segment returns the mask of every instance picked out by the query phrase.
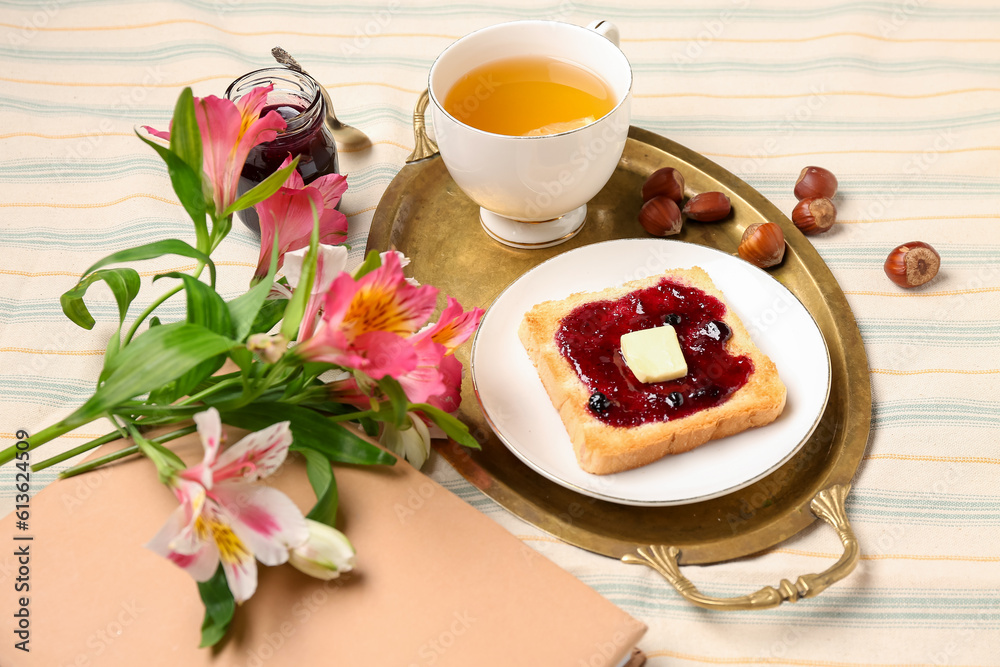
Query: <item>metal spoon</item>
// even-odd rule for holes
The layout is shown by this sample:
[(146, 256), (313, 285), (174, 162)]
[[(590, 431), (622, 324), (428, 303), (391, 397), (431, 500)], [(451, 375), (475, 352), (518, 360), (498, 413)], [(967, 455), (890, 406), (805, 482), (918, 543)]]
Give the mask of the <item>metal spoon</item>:
[[(338, 145), (346, 152), (359, 151), (371, 147), (371, 142), (369, 138), (364, 132), (337, 119), (331, 99), (325, 88), (316, 81), (326, 106), (326, 123)], [(297, 72), (308, 75), (308, 74), (287, 51), (280, 47), (273, 47), (271, 53), (276, 61)]]

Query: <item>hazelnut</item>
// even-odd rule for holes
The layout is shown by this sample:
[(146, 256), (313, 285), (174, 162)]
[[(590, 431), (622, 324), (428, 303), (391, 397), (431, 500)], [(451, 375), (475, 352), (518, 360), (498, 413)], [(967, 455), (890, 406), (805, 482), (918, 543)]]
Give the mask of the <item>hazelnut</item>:
[(792, 211), (792, 223), (805, 234), (810, 235), (822, 233), (830, 229), (836, 220), (836, 208), (830, 199), (823, 197), (812, 197), (801, 200)]
[(697, 195), (688, 200), (682, 212), (691, 219), (703, 222), (712, 222), (720, 220), (728, 216), (731, 210), (731, 203), (729, 197), (720, 192), (706, 192)]
[(674, 200), (665, 196), (659, 196), (649, 200), (641, 208), (639, 214), (639, 220), (645, 230), (655, 236), (666, 236), (678, 234), (681, 230), (683, 222), (680, 209)]
[(806, 198), (821, 197), (832, 199), (836, 193), (838, 185), (836, 177), (829, 171), (821, 167), (807, 166), (800, 173), (794, 187), (794, 194), (797, 199), (801, 200)]
[(671, 167), (666, 167), (654, 171), (645, 182), (642, 187), (642, 197), (644, 202), (658, 196), (665, 196), (679, 204), (683, 200), (685, 183), (683, 175), (677, 170)]
[(925, 284), (937, 275), (940, 265), (940, 255), (931, 245), (921, 242), (910, 242), (895, 248), (886, 259), (884, 266), (884, 270), (889, 279), (901, 287), (908, 288)]
[(738, 253), (741, 258), (761, 268), (765, 268), (777, 265), (782, 261), (785, 250), (785, 241), (783, 233), (779, 225), (771, 222), (755, 223), (746, 228), (738, 248)]

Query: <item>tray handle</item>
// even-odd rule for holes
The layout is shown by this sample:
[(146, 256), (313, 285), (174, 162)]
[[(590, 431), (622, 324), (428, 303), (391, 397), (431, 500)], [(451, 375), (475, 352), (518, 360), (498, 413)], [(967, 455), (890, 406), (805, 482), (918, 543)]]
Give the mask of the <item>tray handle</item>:
[(437, 154), (439, 150), (435, 142), (430, 139), (426, 131), (425, 112), (429, 102), (429, 91), (425, 89), (418, 98), (413, 113), (413, 126), (415, 145), (413, 152), (406, 159), (407, 164), (430, 157)]
[(827, 588), (850, 574), (856, 566), (860, 553), (858, 542), (847, 518), (845, 507), (846, 497), (850, 490), (850, 485), (836, 485), (817, 493), (809, 505), (813, 513), (835, 529), (844, 547), (844, 552), (838, 561), (824, 572), (800, 576), (795, 584), (783, 578), (777, 589), (767, 586), (751, 594), (730, 598), (718, 598), (702, 594), (691, 581), (681, 574), (679, 566), (679, 549), (673, 546), (657, 545), (637, 549), (635, 554), (627, 554), (620, 559), (627, 564), (644, 564), (654, 569), (666, 578), (685, 599), (702, 608), (725, 611), (767, 609), (776, 607), (786, 601), (794, 603), (803, 598), (815, 597)]

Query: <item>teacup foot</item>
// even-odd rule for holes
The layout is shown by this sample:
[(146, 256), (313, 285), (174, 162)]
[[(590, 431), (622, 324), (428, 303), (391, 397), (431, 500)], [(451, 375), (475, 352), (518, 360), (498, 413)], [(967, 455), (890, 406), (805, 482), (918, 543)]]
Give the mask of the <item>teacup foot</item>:
[(535, 222), (523, 222), (502, 216), (482, 208), (480, 210), (480, 221), (486, 233), (498, 242), (511, 247), (525, 249), (537, 249), (551, 247), (562, 243), (574, 237), (582, 228), (586, 220), (587, 206), (585, 204), (564, 215), (551, 220)]

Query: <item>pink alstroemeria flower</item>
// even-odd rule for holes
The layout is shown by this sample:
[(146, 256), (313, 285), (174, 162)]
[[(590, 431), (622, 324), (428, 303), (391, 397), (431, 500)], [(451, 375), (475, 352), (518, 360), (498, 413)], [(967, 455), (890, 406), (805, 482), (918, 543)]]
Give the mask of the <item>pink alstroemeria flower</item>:
[[(272, 196), (254, 207), (260, 218), (261, 246), (258, 264), (254, 276), (258, 280), (267, 275), (275, 236), (278, 240), (278, 268), (282, 266), (286, 253), (308, 247), (313, 227), (313, 209), (319, 217), (319, 244), (337, 244), (345, 239), (348, 226), (346, 216), (335, 209), (347, 187), (346, 177), (339, 174), (329, 174), (316, 179), (307, 186), (298, 172), (293, 170), (283, 186)], [(285, 168), (292, 160), (288, 156), (279, 168)]]
[(213, 407), (194, 416), (204, 449), (204, 458), (199, 464), (180, 471), (169, 484), (181, 504), (147, 547), (183, 568), (198, 582), (206, 581), (212, 577), (221, 562), (230, 590), (239, 604), (253, 596), (257, 585), (257, 560), (266, 565), (277, 565), (288, 561), (289, 551), (304, 544), (310, 535), (307, 523), (298, 507), (285, 495), (276, 489), (251, 483), (276, 471), (285, 460), (292, 440), (288, 422), (281, 422), (249, 435), (220, 453), (222, 431), (219, 414)]
[[(460, 389), (463, 367), (453, 353), (455, 348), (467, 340), (477, 328), (484, 311), (478, 307), (464, 313), (457, 300), (448, 297), (447, 305), (438, 321), (408, 339), (412, 343), (417, 354), (417, 364), (414, 369), (397, 377), (409, 400), (414, 403), (425, 402), (449, 413), (456, 412), (461, 402)], [(354, 378), (347, 378), (328, 384), (332, 400), (352, 404), (364, 410), (370, 399), (360, 390)]]
[(416, 369), (421, 356), (410, 338), (429, 318), (435, 309), (437, 289), (429, 286), (415, 286), (408, 283), (403, 275), (400, 260), (395, 254), (389, 254), (382, 266), (357, 280), (348, 273), (341, 273), (332, 283), (325, 297), (322, 314), (310, 336), (291, 350), (306, 360), (326, 362), (361, 371), (376, 380), (386, 376), (397, 377)]
[[(203, 149), (203, 168), (212, 186), (216, 214), (220, 216), (238, 198), (237, 188), (241, 171), (251, 149), (261, 143), (272, 141), (277, 137), (277, 132), (286, 129), (286, 122), (278, 112), (273, 110), (261, 117), (262, 110), (266, 107), (268, 94), (272, 89), (272, 85), (255, 88), (235, 102), (213, 96), (194, 98), (195, 113), (202, 139)], [(155, 136), (169, 140), (171, 134), (146, 126), (146, 130)]]
[(427, 402), (448, 412), (457, 410), (460, 400), (459, 388), (461, 380), (462, 366), (453, 355), (455, 349), (469, 338), (478, 326), (484, 311), (478, 307), (464, 313), (460, 302), (449, 296), (446, 307), (436, 323), (423, 329), (411, 338), (418, 353), (418, 363), (415, 369), (397, 378), (411, 402)]

